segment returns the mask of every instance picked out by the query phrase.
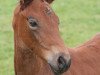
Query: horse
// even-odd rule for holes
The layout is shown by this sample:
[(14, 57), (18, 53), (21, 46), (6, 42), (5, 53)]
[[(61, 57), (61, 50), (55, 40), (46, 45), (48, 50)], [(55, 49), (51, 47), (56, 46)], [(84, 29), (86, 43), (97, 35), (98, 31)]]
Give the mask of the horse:
[(16, 7), (14, 11), (13, 21), (12, 23), (14, 31), (14, 65), (15, 75), (60, 75), (68, 70), (71, 64), (71, 58), (69, 52), (69, 48), (65, 46), (63, 41), (60, 36), (59, 31), (58, 24), (59, 26), (59, 21), (58, 17), (54, 12), (50, 6), (50, 4), (54, 1), (52, 0), (20, 0), (20, 1)]
[(65, 47), (64, 43), (59, 34), (59, 30), (58, 26), (59, 24), (59, 20), (58, 18), (51, 8), (50, 5), (53, 1), (54, 0), (20, 0), (20, 2), (17, 6), (14, 12), (13, 24), (14, 34), (15, 49), (14, 58), (15, 75), (62, 75), (99, 75), (100, 73), (100, 59), (99, 61), (100, 57), (100, 34), (96, 35), (95, 37), (91, 39), (87, 42), (75, 48), (71, 48)]

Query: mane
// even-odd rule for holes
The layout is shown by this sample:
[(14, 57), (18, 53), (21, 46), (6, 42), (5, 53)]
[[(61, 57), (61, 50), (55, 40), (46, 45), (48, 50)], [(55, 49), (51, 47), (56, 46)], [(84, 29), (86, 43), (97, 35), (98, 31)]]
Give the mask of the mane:
[(30, 3), (34, 0), (20, 0), (21, 10), (24, 10), (29, 4), (30, 6)]

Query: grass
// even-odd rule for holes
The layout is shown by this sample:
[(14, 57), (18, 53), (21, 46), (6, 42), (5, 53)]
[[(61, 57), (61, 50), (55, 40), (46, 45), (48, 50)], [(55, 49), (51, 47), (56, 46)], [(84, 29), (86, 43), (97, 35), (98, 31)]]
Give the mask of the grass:
[[(100, 32), (100, 0), (55, 0), (55, 1), (52, 5), (53, 8), (57, 15), (59, 16), (60, 22), (59, 29), (60, 27), (60, 33), (65, 42), (65, 44), (71, 47), (73, 47), (80, 44), (89, 39), (94, 35), (99, 32)], [(12, 21), (13, 12), (15, 5), (16, 7), (17, 1), (18, 0), (3, 0), (5, 1), (0, 0), (0, 75), (14, 75), (13, 60), (13, 56), (14, 54), (13, 49), (14, 51), (13, 44), (13, 36)]]
[(57, 0), (58, 1), (54, 2), (58, 4), (54, 4), (53, 7), (56, 12), (57, 13), (59, 17), (61, 22), (60, 26), (60, 30), (62, 37), (67, 45), (71, 46), (75, 46), (78, 45), (83, 42), (89, 39), (98, 32), (100, 32), (100, 8), (99, 9), (100, 5), (100, 1), (98, 0), (87, 0), (89, 1), (85, 0), (64, 0), (60, 2), (61, 1)]

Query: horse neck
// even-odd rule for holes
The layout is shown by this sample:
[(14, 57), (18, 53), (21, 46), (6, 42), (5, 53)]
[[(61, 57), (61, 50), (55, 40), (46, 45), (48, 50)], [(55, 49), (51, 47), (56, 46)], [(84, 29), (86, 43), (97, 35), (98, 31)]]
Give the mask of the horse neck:
[(99, 61), (100, 57), (100, 34), (96, 36), (92, 39), (80, 46), (72, 49), (69, 50), (71, 50), (70, 53), (72, 58), (72, 62), (71, 66), (69, 70), (65, 75), (74, 75), (72, 74), (79, 75), (99, 75), (100, 73), (100, 66), (99, 68), (100, 64), (100, 59)]
[(20, 38), (16, 38), (15, 36), (15, 55), (14, 59), (15, 71), (15, 75), (44, 75), (46, 74), (44, 73), (49, 73), (45, 75), (52, 75), (53, 75), (51, 70), (48, 64), (35, 54), (26, 46)]

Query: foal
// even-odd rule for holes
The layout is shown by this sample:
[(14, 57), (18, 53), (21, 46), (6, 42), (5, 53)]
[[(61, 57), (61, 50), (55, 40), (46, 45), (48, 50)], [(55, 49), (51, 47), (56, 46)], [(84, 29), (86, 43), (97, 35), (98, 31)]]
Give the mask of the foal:
[(66, 71), (70, 67), (71, 61), (70, 56), (68, 50), (68, 49), (70, 49), (65, 47), (63, 42), (59, 34), (59, 31), (58, 26), (59, 22), (58, 18), (50, 7), (49, 4), (52, 3), (53, 0), (20, 0), (20, 2), (17, 6), (14, 13), (13, 24), (14, 34), (15, 50), (14, 59), (15, 71), (15, 75), (51, 75), (56, 74), (54, 75), (59, 75)]
[[(14, 59), (15, 67), (15, 75), (54, 75), (59, 75), (63, 73), (65, 73), (62, 75), (100, 75), (100, 34), (99, 34), (95, 37), (86, 43), (81, 46), (77, 47), (78, 48), (70, 49), (65, 47), (63, 42), (61, 38), (60, 38), (58, 26), (59, 22), (58, 18), (50, 7), (49, 4), (52, 3), (53, 0), (20, 0), (20, 4), (16, 7), (14, 14), (13, 23), (14, 34), (15, 44), (15, 55)], [(70, 65), (71, 64), (70, 57), (69, 52), (70, 52), (72, 60), (72, 63), (71, 68)], [(68, 70), (68, 69), (70, 66), (70, 69)], [(66, 72), (65, 72), (67, 70), (69, 71)]]

